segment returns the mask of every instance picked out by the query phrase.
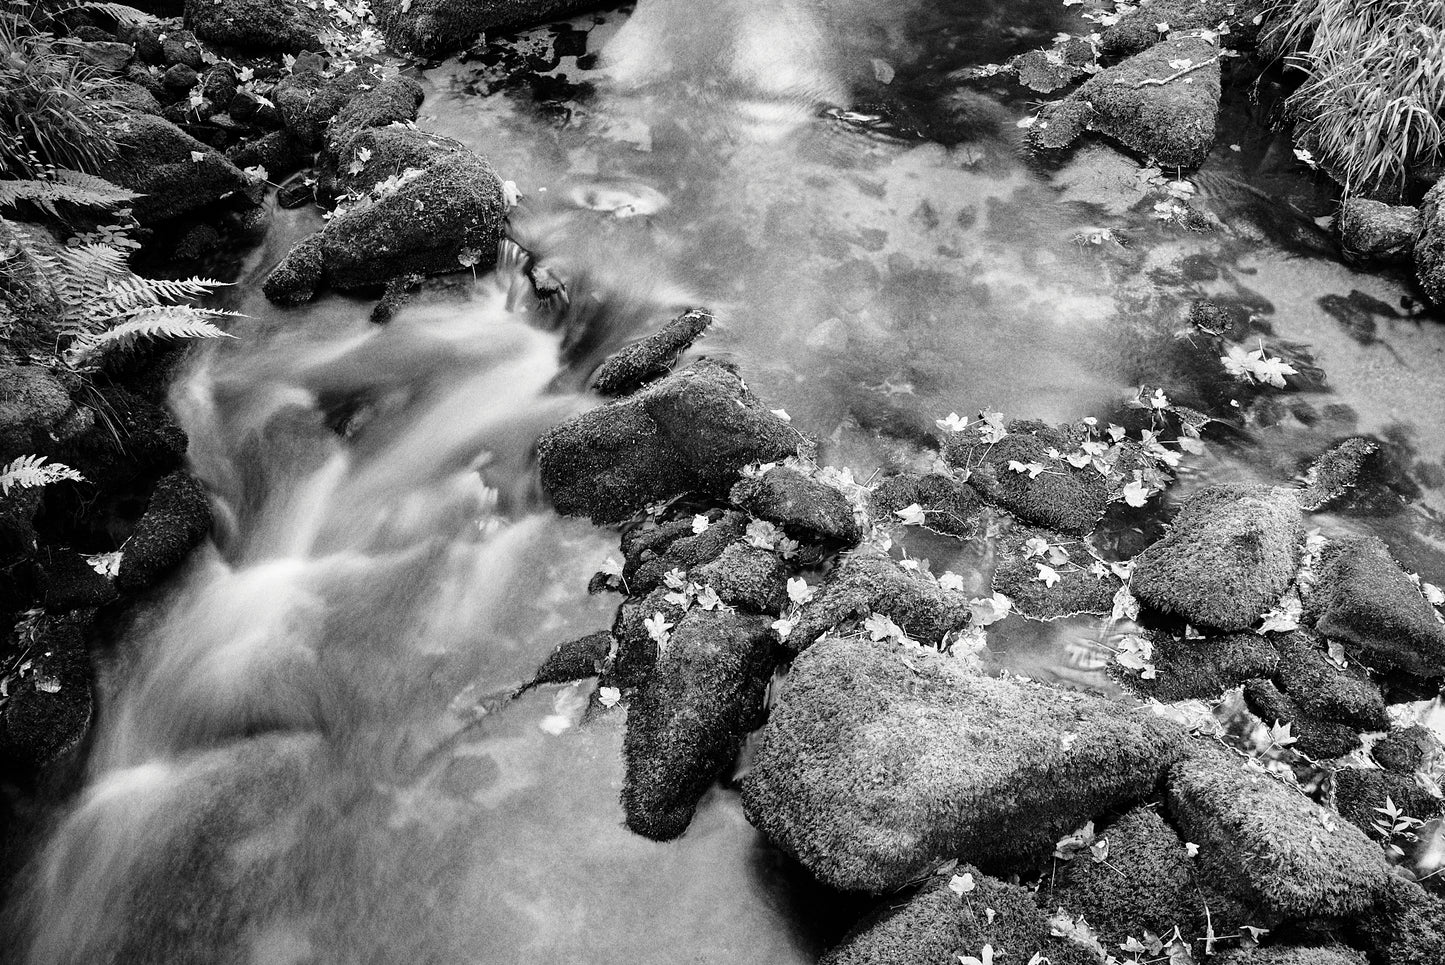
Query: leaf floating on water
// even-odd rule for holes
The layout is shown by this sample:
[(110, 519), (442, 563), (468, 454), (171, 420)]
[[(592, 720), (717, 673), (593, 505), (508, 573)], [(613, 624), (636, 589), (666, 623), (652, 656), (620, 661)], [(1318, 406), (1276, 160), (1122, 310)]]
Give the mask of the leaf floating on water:
[(895, 76), (895, 69), (887, 62), (878, 58), (873, 58), (871, 62), (875, 78), (881, 83), (886, 85), (891, 83)]

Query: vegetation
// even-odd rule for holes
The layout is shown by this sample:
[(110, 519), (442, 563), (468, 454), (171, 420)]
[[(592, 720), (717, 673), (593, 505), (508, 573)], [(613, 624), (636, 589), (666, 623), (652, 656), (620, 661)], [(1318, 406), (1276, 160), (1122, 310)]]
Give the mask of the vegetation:
[(1279, 0), (1269, 14), (1265, 45), (1307, 74), (1309, 78), (1286, 101), (1287, 116), (1295, 123), (1299, 147), (1344, 185), (1346, 193), (1396, 199), (1406, 189), (1411, 171), (1445, 161), (1445, 5), (1436, 0)]

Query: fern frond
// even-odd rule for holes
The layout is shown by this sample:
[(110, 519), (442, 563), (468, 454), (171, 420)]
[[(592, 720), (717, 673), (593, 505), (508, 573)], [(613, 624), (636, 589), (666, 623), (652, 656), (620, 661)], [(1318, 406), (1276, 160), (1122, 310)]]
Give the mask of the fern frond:
[(0, 469), (0, 495), (8, 496), (12, 488), (31, 488), (42, 487), (64, 480), (83, 482), (84, 478), (79, 472), (61, 463), (52, 463), (45, 465), (47, 457), (36, 455), (20, 456)]
[(68, 276), (54, 254), (58, 247), (53, 241), (40, 239), (25, 227), (0, 216), (0, 221), (8, 231), (15, 250), (6, 252), (4, 271), (21, 283), (33, 289), (39, 289), (47, 296), (47, 300), (59, 298), (61, 288)]
[(164, 302), (180, 302), (206, 296), (227, 283), (196, 277), (180, 280), (144, 278), (140, 276), (131, 275), (120, 279), (111, 279), (107, 286), (107, 298), (116, 308), (115, 314), (121, 314), (134, 309), (160, 305)]
[(136, 193), (109, 183), (97, 177), (81, 175), (87, 183), (81, 184), (58, 180), (0, 180), (0, 206), (9, 207), (28, 201), (40, 207), (52, 216), (61, 217), (55, 206), (58, 201), (85, 207), (111, 208), (139, 197)]
[(211, 320), (220, 317), (238, 317), (240, 313), (228, 311), (201, 309), (184, 305), (171, 306), (148, 306), (129, 312), (129, 319), (101, 333), (81, 335), (67, 353), (67, 361), (76, 366), (82, 365), (102, 348), (123, 345), (144, 337), (175, 338), (234, 338)]

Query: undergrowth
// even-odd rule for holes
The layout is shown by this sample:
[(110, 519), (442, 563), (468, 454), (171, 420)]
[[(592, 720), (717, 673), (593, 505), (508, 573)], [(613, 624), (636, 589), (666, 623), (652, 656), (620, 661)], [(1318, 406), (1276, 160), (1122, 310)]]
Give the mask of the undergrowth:
[(1306, 80), (1285, 102), (1286, 115), (1295, 125), (1297, 141), (1351, 194), (1397, 199), (1407, 187), (1411, 170), (1445, 161), (1445, 4), (1437, 0), (1279, 0), (1269, 12), (1265, 47), (1308, 74)]

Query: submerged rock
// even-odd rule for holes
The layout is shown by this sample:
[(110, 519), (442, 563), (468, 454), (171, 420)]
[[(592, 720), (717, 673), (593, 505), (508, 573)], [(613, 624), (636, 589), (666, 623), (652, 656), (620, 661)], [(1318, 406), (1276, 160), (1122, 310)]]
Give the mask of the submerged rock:
[(669, 322), (659, 330), (614, 352), (599, 366), (592, 379), (592, 388), (600, 394), (614, 396), (630, 394), (649, 382), (668, 374), (681, 356), (704, 333), (714, 320), (713, 315), (705, 309), (690, 309)]
[(1411, 260), (1416, 239), (1422, 229), (1421, 211), (1413, 206), (1394, 206), (1362, 197), (1347, 197), (1341, 203), (1336, 222), (1342, 251), (1347, 261), (1362, 265), (1403, 264)]
[(779, 525), (792, 537), (803, 541), (834, 540), (851, 545), (858, 542), (863, 533), (851, 505), (840, 491), (790, 468), (777, 466), (756, 477), (745, 477), (735, 484), (730, 493), (731, 502), (755, 516)]
[(1147, 796), (1182, 749), (1181, 731), (1161, 719), (1091, 696), (968, 673), (953, 658), (921, 652), (903, 654), (893, 645), (830, 637), (811, 646), (796, 659), (760, 738), (754, 765), (743, 784), (744, 809), (751, 821), (823, 882), (838, 889), (882, 892), (897, 888), (946, 859), (981, 861), (1021, 857), (1048, 850), (1060, 836), (1097, 814)]
[(1294, 578), (1304, 536), (1301, 510), (1291, 491), (1261, 486), (1225, 486), (1202, 489), (1182, 506), (1165, 538), (1145, 549), (1135, 560), (1130, 580), (1131, 591), (1148, 607), (1181, 617), (1197, 626), (1233, 632), (1247, 629), (1275, 604)]
[(958, 962), (965, 955), (977, 958), (985, 945), (1008, 955), (1008, 960), (1026, 965), (1037, 952), (1053, 965), (1088, 965), (1096, 960), (1086, 949), (1052, 934), (1049, 920), (1027, 889), (1001, 881), (965, 864), (957, 869), (959, 876), (968, 875), (973, 888), (960, 895), (950, 888), (945, 878), (900, 905), (890, 903), (855, 929), (820, 959), (820, 965), (939, 965)]
[(1348, 651), (1373, 668), (1385, 670), (1398, 670), (1426, 677), (1445, 675), (1445, 626), (1414, 583), (1392, 557), (1387, 546), (1374, 536), (1328, 544), (1322, 552), (1319, 580), (1307, 603), (1307, 614), (1314, 617), (1317, 633), (1344, 644)]
[(1196, 751), (1173, 767), (1167, 780), (1170, 813), (1184, 837), (1200, 846), (1198, 858), (1202, 876), (1254, 907), (1269, 920), (1312, 917), (1350, 917), (1368, 910), (1382, 895), (1391, 876), (1381, 850), (1355, 827), (1256, 766), (1226, 750), (1201, 744)]
[[(1111, 498), (1106, 480), (1091, 467), (1079, 468), (1049, 455), (1049, 449), (1065, 454), (1077, 450), (1084, 437), (1072, 426), (1049, 427), (1038, 421), (1016, 421), (1009, 424), (1007, 435), (997, 442), (987, 442), (970, 432), (960, 433), (949, 442), (944, 456), (952, 467), (969, 472), (968, 484), (985, 500), (1028, 522), (1074, 536), (1084, 536), (1091, 532), (1103, 514)], [(1044, 465), (1048, 471), (1034, 475), (1009, 468), (1011, 463)]]
[(978, 533), (978, 521), (982, 504), (976, 491), (967, 483), (941, 473), (915, 473), (909, 472), (887, 478), (871, 491), (869, 502), (871, 514), (876, 519), (894, 518), (897, 512), (915, 504), (923, 510), (925, 528), (968, 540)]
[(1422, 200), (1420, 230), (1413, 247), (1413, 254), (1416, 276), (1427, 299), (1437, 306), (1445, 306), (1445, 211), (1441, 211), (1445, 203), (1445, 178), (1441, 178), (1426, 194)]
[(811, 599), (799, 608), (794, 626), (785, 642), (792, 649), (805, 649), (829, 630), (849, 621), (862, 621), (872, 614), (887, 616), (913, 640), (938, 646), (949, 632), (965, 627), (969, 619), (968, 597), (960, 591), (944, 589), (925, 575), (904, 569), (885, 552), (870, 546), (863, 546), (842, 558), (836, 570)]
[(627, 398), (581, 414), (548, 430), (537, 444), (542, 483), (562, 515), (585, 515), (600, 523), (621, 521), (651, 502), (693, 492), (722, 496), (729, 490), (743, 467), (755, 462), (781, 461), (807, 444), (804, 436), (770, 411), (746, 388), (731, 367), (705, 359)]
[(117, 157), (102, 164), (98, 173), (108, 180), (142, 195), (130, 204), (137, 221), (150, 224), (196, 213), (224, 201), (247, 205), (259, 204), (264, 187), (261, 181), (242, 172), (219, 153), (189, 135), (166, 119), (147, 114), (136, 114), (112, 126), (110, 132), (121, 149)]
[(1311, 512), (1317, 511), (1353, 489), (1367, 460), (1378, 451), (1379, 445), (1368, 438), (1349, 438), (1321, 455), (1310, 465), (1306, 475), (1305, 485), (1298, 495), (1302, 508)]
[[(1203, 162), (1214, 141), (1221, 94), (1221, 75), (1217, 47), (1205, 40), (1190, 37), (1162, 42), (1091, 78), (1070, 97), (1090, 107), (1089, 127), (1166, 167), (1194, 168)], [(1185, 73), (1187, 63), (1205, 65)]]
[(683, 834), (704, 791), (738, 753), (745, 735), (761, 722), (765, 687), (772, 671), (773, 636), (767, 619), (730, 612), (693, 609), (674, 627), (653, 671), (629, 706), (624, 752), (627, 766), (622, 798), (629, 828), (654, 840), (667, 840)]
[[(1010, 533), (1001, 541), (999, 556), (992, 583), (993, 589), (1011, 598), (1018, 613), (1031, 619), (1050, 620), (1077, 614), (1108, 614), (1112, 612), (1114, 597), (1122, 585), (1121, 580), (1087, 553), (1084, 548), (1060, 534), (1045, 530), (1022, 527)], [(1031, 541), (1040, 541), (1057, 549), (1065, 549), (1067, 544), (1073, 544), (1073, 550), (1082, 560), (1069, 558), (1061, 562), (1053, 561), (1042, 551), (1037, 552), (1029, 545)]]
[(196, 478), (181, 469), (160, 480), (151, 496), (149, 505), (126, 544), (115, 580), (117, 588), (127, 591), (135, 591), (149, 586), (180, 564), (195, 546), (199, 545), (210, 531), (212, 517), (205, 491)]
[(185, 0), (185, 21), (198, 38), (210, 44), (264, 53), (299, 53), (304, 50), (318, 51), (324, 48), (318, 36), (329, 20), (316, 8), (303, 3), (273, 0)]
[(1430, 894), (1414, 882), (1392, 876), (1387, 884), (1383, 899), (1370, 914), (1357, 923), (1356, 930), (1363, 943), (1373, 950), (1373, 960), (1382, 965), (1434, 965), (1445, 960), (1445, 900)]

